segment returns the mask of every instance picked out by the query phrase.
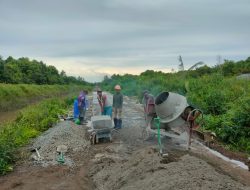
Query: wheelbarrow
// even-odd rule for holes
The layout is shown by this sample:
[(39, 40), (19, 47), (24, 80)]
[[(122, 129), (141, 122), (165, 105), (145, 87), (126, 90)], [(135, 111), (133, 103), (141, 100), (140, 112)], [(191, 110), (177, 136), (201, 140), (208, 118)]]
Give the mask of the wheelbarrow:
[(92, 116), (91, 119), (91, 129), (89, 130), (90, 136), (91, 145), (92, 144), (96, 144), (100, 142), (100, 139), (108, 139), (110, 143), (111, 141), (112, 143), (112, 134), (111, 136), (112, 128), (112, 121), (110, 117), (111, 116), (100, 115), (102, 116)]

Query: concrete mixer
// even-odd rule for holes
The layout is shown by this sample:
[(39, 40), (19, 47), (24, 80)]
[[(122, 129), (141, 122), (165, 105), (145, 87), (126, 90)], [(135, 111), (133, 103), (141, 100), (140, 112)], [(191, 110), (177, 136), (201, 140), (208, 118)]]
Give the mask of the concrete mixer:
[[(187, 148), (189, 148), (191, 141), (192, 129), (196, 127), (195, 119), (201, 115), (203, 117), (202, 111), (191, 106), (187, 103), (187, 99), (183, 96), (175, 93), (169, 92), (161, 92), (155, 99), (155, 114), (149, 126), (144, 131), (144, 139), (147, 132), (146, 137), (149, 133), (158, 134), (157, 127), (159, 126), (161, 135), (182, 140), (187, 143)], [(154, 122), (154, 118), (158, 118), (159, 123), (161, 124), (157, 125)]]

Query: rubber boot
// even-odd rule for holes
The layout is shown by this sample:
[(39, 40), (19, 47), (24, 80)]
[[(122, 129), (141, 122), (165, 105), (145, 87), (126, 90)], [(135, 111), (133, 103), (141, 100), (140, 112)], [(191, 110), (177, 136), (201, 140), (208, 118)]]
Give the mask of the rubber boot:
[(117, 118), (114, 118), (114, 128), (117, 128), (118, 120)]
[(120, 128), (122, 128), (122, 119), (120, 119)]
[(122, 119), (118, 119), (117, 123), (117, 127), (118, 129), (122, 128)]
[(84, 117), (79, 117), (80, 123), (80, 125), (83, 125)]

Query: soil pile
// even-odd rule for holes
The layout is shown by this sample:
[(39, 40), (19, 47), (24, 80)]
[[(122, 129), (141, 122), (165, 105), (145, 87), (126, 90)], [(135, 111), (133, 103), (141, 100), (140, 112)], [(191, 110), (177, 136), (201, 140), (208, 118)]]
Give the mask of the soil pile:
[(58, 163), (58, 159), (59, 155), (57, 151), (57, 147), (61, 145), (65, 145), (68, 149), (64, 156), (65, 163), (64, 164), (69, 166), (72, 167), (75, 165), (74, 162), (71, 158), (71, 154), (75, 152), (83, 152), (89, 148), (90, 144), (90, 142), (86, 139), (85, 134), (86, 127), (84, 126), (75, 125), (72, 121), (63, 121), (56, 125), (55, 127), (51, 128), (44, 133), (36, 139), (35, 139), (33, 145), (32, 143), (32, 147), (37, 148), (41, 148), (38, 150), (42, 158), (41, 161), (34, 161), (35, 164), (40, 164), (44, 167), (46, 167), (50, 165), (57, 165)]

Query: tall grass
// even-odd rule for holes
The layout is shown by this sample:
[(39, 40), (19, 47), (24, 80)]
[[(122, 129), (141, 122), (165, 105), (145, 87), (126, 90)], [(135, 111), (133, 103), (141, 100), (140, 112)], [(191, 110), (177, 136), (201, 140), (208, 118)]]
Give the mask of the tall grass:
[(12, 110), (23, 107), (29, 104), (45, 98), (49, 98), (61, 96), (68, 94), (72, 92), (76, 92), (82, 90), (82, 88), (87, 88), (89, 89), (90, 87), (83, 86), (77, 85), (37, 85), (29, 84), (31, 85), (25, 84), (1, 84), (0, 82), (0, 112), (2, 112)]

